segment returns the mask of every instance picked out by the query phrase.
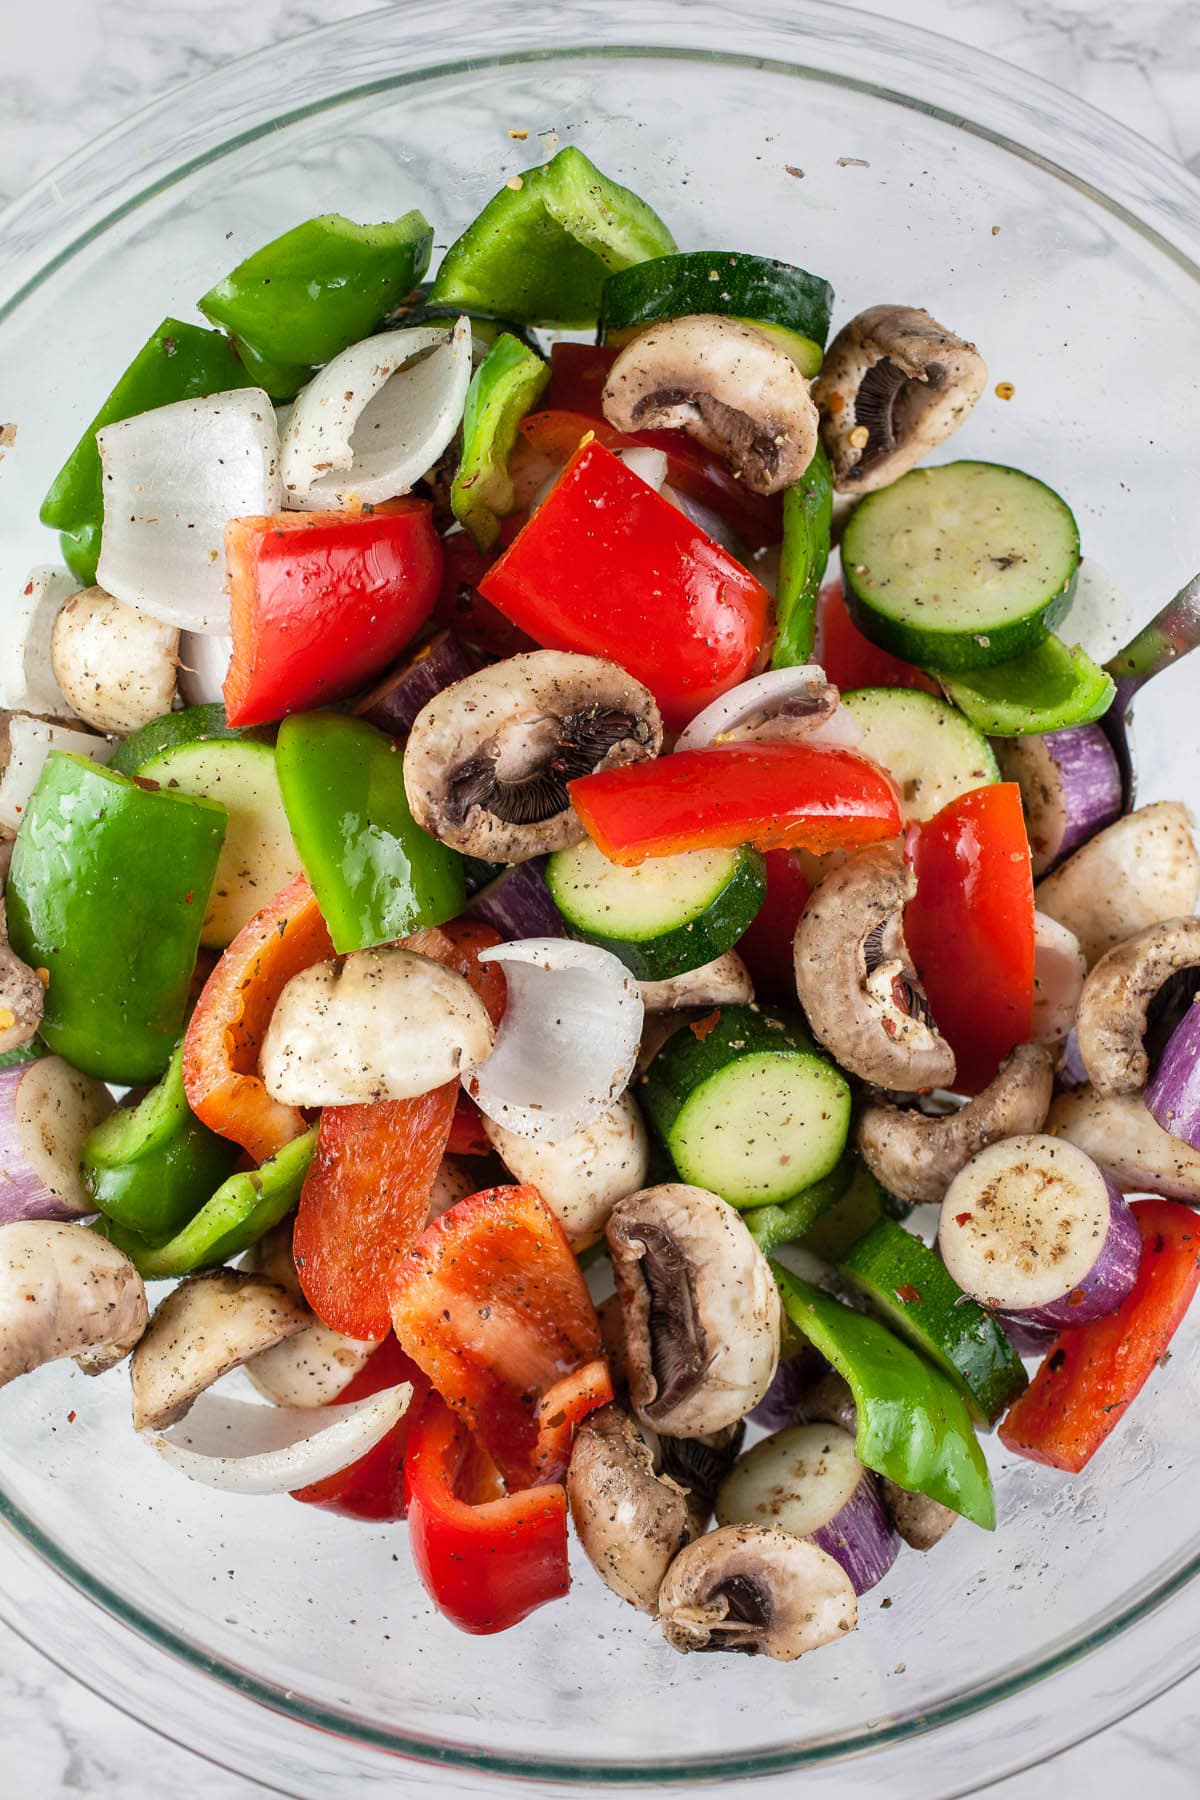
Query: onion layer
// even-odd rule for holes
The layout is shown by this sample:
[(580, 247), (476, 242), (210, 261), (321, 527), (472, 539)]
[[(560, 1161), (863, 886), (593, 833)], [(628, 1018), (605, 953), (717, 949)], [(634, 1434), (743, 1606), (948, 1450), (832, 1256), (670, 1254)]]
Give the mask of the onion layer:
[(627, 1086), (636, 1064), (645, 1010), (636, 983), (616, 957), (597, 947), (566, 939), (541, 937), (497, 946), (480, 953), (480, 960), (500, 963), (507, 980), (507, 1004), (492, 1054), (463, 1084), (487, 1117), (520, 1136), (556, 1142), (585, 1127), (610, 1110)]
[(33, 568), (14, 600), (0, 610), (0, 704), (8, 710), (67, 717), (72, 713), (54, 678), (51, 656), (51, 636), (55, 618), (65, 601), (79, 589), (80, 583), (68, 572), (47, 564)]
[(116, 742), (72, 727), (55, 724), (23, 714), (13, 714), (8, 721), (8, 756), (0, 776), (0, 827), (16, 833), (51, 751), (58, 750), (88, 757), (99, 763), (107, 763), (116, 750)]
[(165, 1431), (144, 1434), (147, 1442), (169, 1463), (190, 1479), (207, 1486), (241, 1494), (283, 1494), (334, 1475), (369, 1452), (404, 1415), (412, 1396), (412, 1386), (406, 1383), (349, 1405), (298, 1408), (251, 1404), (211, 1393), (200, 1395), (183, 1420)]
[(692, 750), (716, 743), (768, 737), (803, 738), (807, 741), (855, 749), (862, 741), (861, 729), (848, 712), (841, 708), (838, 693), (817, 664), (804, 664), (765, 672), (742, 683), (712, 702), (685, 727), (675, 746), (677, 751)]

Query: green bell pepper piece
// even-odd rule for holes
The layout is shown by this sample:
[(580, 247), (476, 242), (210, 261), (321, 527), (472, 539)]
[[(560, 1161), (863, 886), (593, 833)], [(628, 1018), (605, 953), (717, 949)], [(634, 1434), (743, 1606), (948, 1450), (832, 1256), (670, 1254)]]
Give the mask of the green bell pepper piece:
[(499, 534), (500, 521), (513, 510), (514, 489), (508, 466), (519, 424), (542, 394), (550, 378), (549, 364), (511, 335), (505, 332), (498, 337), (474, 375), (467, 392), (463, 421), (463, 449), (451, 489), (451, 510), (483, 550), (491, 549)]
[(189, 1109), (184, 1089), (181, 1044), (174, 1052), (164, 1077), (136, 1106), (118, 1108), (88, 1134), (81, 1153), (84, 1185), (99, 1211), (123, 1227), (151, 1241), (166, 1240), (190, 1220), (230, 1172), (239, 1154), (238, 1146), (208, 1130)]
[(283, 720), (276, 745), (276, 771), (293, 840), (338, 953), (374, 946), (457, 916), (466, 902), (461, 857), (425, 832), (413, 819), (404, 789), (402, 748), (363, 719), (332, 713), (296, 713)]
[(217, 1266), (244, 1252), (283, 1219), (298, 1202), (304, 1179), (315, 1148), (317, 1132), (315, 1127), (289, 1143), (256, 1170), (237, 1173), (228, 1178), (183, 1228), (163, 1244), (155, 1245), (110, 1219), (98, 1220), (94, 1228), (124, 1251), (145, 1280), (177, 1279), (204, 1268)]
[(255, 384), (257, 379), (244, 368), (227, 338), (221, 333), (166, 317), (123, 373), (54, 480), (41, 506), (40, 521), (62, 533), (63, 554), (73, 574), (86, 586), (95, 582), (103, 514), (102, 472), (95, 434), (106, 425), (178, 401)]
[(842, 1198), (850, 1184), (854, 1161), (847, 1156), (822, 1179), (781, 1204), (756, 1207), (743, 1213), (743, 1217), (760, 1248), (769, 1256), (778, 1246), (804, 1236), (824, 1214)]
[(948, 1377), (872, 1318), (855, 1311), (775, 1263), (773, 1267), (788, 1318), (847, 1381), (854, 1395), (857, 1411), (856, 1453), (863, 1464), (910, 1491), (925, 1494), (989, 1530), (996, 1526), (995, 1503), (989, 1473), (964, 1398)]
[(785, 492), (783, 503), (783, 531), (776, 608), (777, 632), (771, 656), (772, 669), (804, 664), (812, 658), (817, 600), (830, 552), (832, 518), (833, 476), (829, 458), (819, 442), (802, 479)]
[(51, 752), (27, 809), (15, 844), (8, 886), (8, 923), (12, 947), (25, 963), (49, 971), (41, 1035), (50, 1048), (84, 1073), (117, 1083), (142, 1083), (162, 1076), (180, 1037), (205, 909), (226, 828), (226, 809), (211, 802), (163, 790), (150, 792), (123, 776), (73, 753)]
[(432, 228), (419, 211), (412, 210), (396, 221), (360, 225), (338, 214), (325, 214), (296, 226), (249, 256), (198, 301), (200, 311), (229, 332), (253, 377), (275, 400), (291, 400), (318, 367), (372, 332), (421, 279), (428, 266), (433, 240)]
[(1115, 680), (1079, 646), (1069, 647), (1053, 634), (1020, 658), (990, 667), (955, 673), (932, 671), (947, 695), (977, 728), (996, 738), (1038, 734), (1092, 722), (1105, 715), (1115, 695)]
[(634, 193), (606, 177), (581, 151), (569, 145), (545, 164), (528, 171), (501, 190), (447, 251), (430, 291), (430, 303), (481, 311), (521, 323), (563, 328), (584, 328), (597, 323), (602, 285), (608, 273), (676, 250), (672, 235), (651, 208)]
[(0, 1070), (16, 1066), (20, 1066), (50, 1053), (35, 1037), (27, 1043), (13, 1048), (0, 1054)]

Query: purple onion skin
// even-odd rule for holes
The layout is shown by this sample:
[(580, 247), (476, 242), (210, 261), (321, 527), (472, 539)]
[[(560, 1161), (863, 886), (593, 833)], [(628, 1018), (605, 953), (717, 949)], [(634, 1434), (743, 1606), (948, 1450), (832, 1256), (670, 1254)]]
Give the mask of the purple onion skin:
[(0, 1069), (0, 1174), (0, 1225), (37, 1220), (74, 1221), (83, 1215), (54, 1196), (30, 1167), (26, 1159), (16, 1112), (17, 1094), (21, 1082), (37, 1062), (31, 1061)]
[(357, 703), (354, 712), (393, 737), (407, 736), (418, 714), (435, 695), (473, 672), (475, 665), (456, 638), (448, 631), (443, 631), (426, 643), (403, 665), (389, 674)]
[(560, 937), (565, 935), (563, 920), (556, 907), (544, 878), (545, 858), (534, 858), (527, 862), (513, 866), (482, 889), (467, 904), (468, 913), (492, 926), (506, 942), (533, 937)]
[(1070, 1292), (1043, 1306), (1011, 1312), (1006, 1316), (1016, 1324), (1050, 1326), (1057, 1329), (1080, 1325), (1112, 1313), (1120, 1306), (1134, 1285), (1140, 1263), (1142, 1243), (1135, 1219), (1126, 1200), (1105, 1175), (1110, 1207), (1109, 1229), (1095, 1262), (1081, 1284)]
[(1058, 1327), (1038, 1324), (1028, 1317), (1024, 1318), (1020, 1315), (996, 1314), (996, 1319), (1021, 1357), (1041, 1357), (1054, 1341), (1058, 1334)]
[(879, 1582), (890, 1570), (899, 1552), (900, 1542), (883, 1503), (875, 1477), (865, 1470), (851, 1498), (832, 1520), (811, 1534), (811, 1541), (841, 1564), (858, 1596)]
[(1065, 821), (1063, 836), (1053, 852), (1051, 866), (1062, 861), (1091, 837), (1121, 816), (1123, 805), (1121, 778), (1114, 751), (1098, 724), (1085, 724), (1045, 734), (1043, 742), (1059, 772)]
[(1169, 1039), (1153, 1078), (1146, 1091), (1145, 1102), (1148, 1111), (1162, 1130), (1200, 1150), (1200, 996), (1189, 1007), (1186, 1014)]

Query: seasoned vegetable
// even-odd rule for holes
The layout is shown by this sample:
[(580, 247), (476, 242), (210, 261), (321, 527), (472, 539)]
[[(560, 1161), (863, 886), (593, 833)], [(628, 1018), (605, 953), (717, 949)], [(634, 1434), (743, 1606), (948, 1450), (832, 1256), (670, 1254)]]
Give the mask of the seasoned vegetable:
[(86, 1374), (100, 1374), (126, 1357), (144, 1333), (149, 1315), (142, 1279), (126, 1255), (83, 1226), (41, 1219), (0, 1225), (0, 1386), (47, 1363), (71, 1355)]
[(1090, 966), (1114, 946), (1157, 923), (1193, 913), (1200, 898), (1200, 860), (1186, 807), (1172, 800), (1142, 807), (1100, 832), (1038, 884), (1037, 908), (1074, 932)]
[(112, 1110), (112, 1099), (104, 1085), (77, 1071), (58, 1056), (33, 1056), (0, 1069), (0, 1225), (21, 1220), (74, 1218), (94, 1210), (80, 1163), (90, 1135)]
[(132, 1356), (130, 1366), (135, 1430), (161, 1430), (183, 1418), (197, 1397), (229, 1371), (305, 1328), (309, 1313), (281, 1287), (259, 1275), (219, 1269), (184, 1280), (158, 1305)]
[(1100, 727), (1089, 724), (1011, 739), (997, 745), (996, 753), (1004, 778), (1020, 785), (1032, 852), (1033, 874), (1039, 878), (1121, 814), (1122, 806), (1121, 777), (1112, 748)]
[(808, 663), (813, 653), (818, 597), (830, 553), (832, 518), (833, 475), (825, 449), (819, 441), (804, 474), (785, 491), (783, 506), (783, 534), (776, 602), (776, 634), (771, 653), (771, 667), (779, 668)]
[(619, 346), (649, 326), (685, 315), (717, 313), (744, 324), (753, 324), (787, 349), (807, 377), (817, 373), (828, 331), (834, 291), (825, 279), (778, 260), (728, 251), (697, 251), (652, 258), (610, 276), (602, 289), (600, 328), (601, 340)]
[(1069, 647), (1052, 633), (1014, 661), (940, 676), (947, 695), (979, 730), (1000, 738), (1046, 733), (1084, 726), (1101, 717), (1113, 702), (1116, 687), (1111, 675), (1096, 664), (1080, 646)]
[(854, 1586), (840, 1564), (816, 1545), (785, 1531), (751, 1524), (727, 1525), (698, 1539), (675, 1558), (659, 1591), (659, 1609), (666, 1641), (678, 1651), (711, 1650), (766, 1655), (777, 1661), (790, 1661), (853, 1630), (858, 1620)]
[(500, 521), (514, 509), (514, 489), (508, 465), (520, 420), (534, 407), (550, 378), (549, 367), (540, 356), (508, 333), (500, 334), (472, 378), (466, 396), (463, 417), (463, 453), (451, 487), (451, 505), (455, 516), (483, 549), (490, 549), (499, 535)]
[(843, 705), (858, 730), (860, 752), (889, 771), (899, 790), (905, 821), (927, 821), (956, 797), (999, 780), (997, 760), (985, 737), (953, 706), (920, 691), (897, 688), (862, 688), (843, 694)]
[(170, 710), (175, 692), (179, 642), (179, 630), (123, 603), (96, 586), (76, 593), (63, 604), (55, 619), (50, 641), (54, 677), (70, 710), (96, 731), (126, 735)]

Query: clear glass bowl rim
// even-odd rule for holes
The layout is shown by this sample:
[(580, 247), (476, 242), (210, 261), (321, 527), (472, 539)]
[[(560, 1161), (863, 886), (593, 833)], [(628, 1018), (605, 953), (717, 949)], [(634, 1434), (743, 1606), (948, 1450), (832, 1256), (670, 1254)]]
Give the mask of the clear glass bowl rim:
[[(233, 62), (166, 95), (68, 158), (0, 214), (0, 324), (56, 270), (141, 204), (233, 149), (297, 118), (442, 74), (551, 59), (653, 57), (758, 67), (837, 85), (916, 109), (1038, 165), (1123, 221), (1195, 280), (1200, 310), (1200, 186), (1181, 165), (1133, 132), (1035, 75), (909, 24), (822, 0), (752, 0), (732, 11), (715, 0), (610, 0), (600, 9), (583, 0), (534, 0), (512, 16), (451, 0), (401, 0), (382, 10), (316, 29)], [(1159, 1613), (1200, 1575), (1200, 1554), (1189, 1557), (1095, 1628), (1070, 1639), (1013, 1675), (996, 1679), (914, 1718), (823, 1745), (692, 1761), (567, 1765), (530, 1756), (488, 1755), (428, 1737), (380, 1730), (221, 1665), (185, 1638), (165, 1629), (88, 1571), (0, 1492), (0, 1518), (21, 1540), (26, 1577), (35, 1563), (206, 1682), (215, 1677), (229, 1701), (250, 1701), (360, 1747), (441, 1766), (564, 1783), (677, 1783), (778, 1773), (881, 1752), (1025, 1694)], [(1010, 1774), (1123, 1716), (1200, 1666), (1200, 1639), (1187, 1630), (1173, 1632), (1167, 1664), (1115, 1711), (1026, 1745)], [(18, 1634), (108, 1699), (111, 1686), (37, 1641), (8, 1592), (2, 1591), (0, 1613)], [(154, 1713), (127, 1700), (125, 1710), (219, 1761), (184, 1732), (173, 1733)]]

